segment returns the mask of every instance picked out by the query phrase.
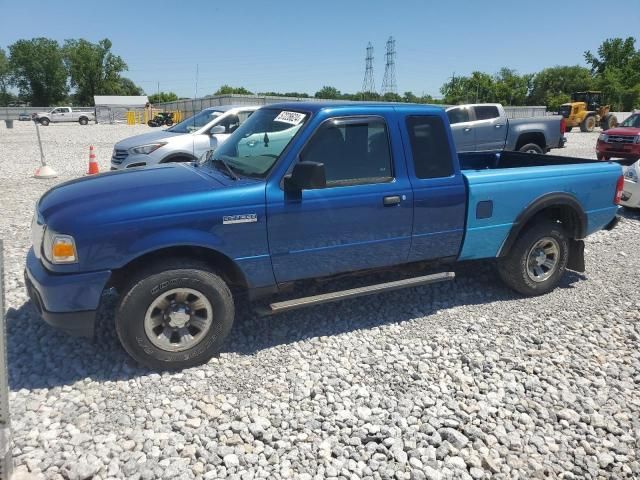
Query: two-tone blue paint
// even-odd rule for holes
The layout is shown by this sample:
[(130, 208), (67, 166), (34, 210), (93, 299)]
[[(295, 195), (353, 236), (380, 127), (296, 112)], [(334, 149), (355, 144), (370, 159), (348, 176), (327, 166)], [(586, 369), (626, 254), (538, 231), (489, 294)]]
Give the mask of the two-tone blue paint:
[[(45, 194), (39, 203), (39, 213), (49, 230), (74, 236), (78, 250), (79, 264), (55, 265), (30, 253), (27, 262), (27, 276), (41, 295), (44, 308), (57, 313), (94, 309), (112, 272), (149, 253), (167, 248), (187, 246), (206, 248), (226, 257), (238, 267), (250, 289), (274, 286), (282, 282), (417, 261), (444, 258), (474, 259), (495, 257), (518, 216), (536, 197), (554, 191), (573, 194), (587, 213), (589, 234), (612, 220), (616, 209), (612, 201), (614, 186), (621, 167), (609, 164), (474, 170), (461, 170), (450, 130), (446, 128), (454, 174), (446, 178), (417, 179), (405, 123), (408, 115), (438, 115), (448, 127), (445, 113), (439, 107), (383, 104), (317, 104), (291, 103), (271, 107), (308, 113), (309, 119), (283, 153), (265, 180), (245, 179), (233, 181), (215, 169), (182, 164), (170, 164), (152, 168), (120, 171), (62, 184)], [(335, 187), (292, 194), (284, 191), (283, 179), (297, 161), (299, 152), (321, 123), (330, 118), (372, 115), (384, 118), (388, 128), (393, 164), (394, 179), (387, 183)], [(476, 219), (476, 203), (490, 199), (494, 208), (490, 218)], [(223, 224), (223, 216), (256, 214), (256, 223)], [(398, 195), (403, 199), (398, 206), (384, 207), (383, 196)]]

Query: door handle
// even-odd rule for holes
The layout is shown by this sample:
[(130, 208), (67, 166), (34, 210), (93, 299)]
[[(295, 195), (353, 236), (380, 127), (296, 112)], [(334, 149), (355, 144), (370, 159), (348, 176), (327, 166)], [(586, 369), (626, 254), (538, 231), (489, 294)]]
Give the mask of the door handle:
[(386, 206), (392, 206), (399, 205), (401, 202), (401, 197), (398, 195), (395, 195), (391, 196), (385, 196), (383, 199), (383, 205)]
[(467, 127), (462, 130), (466, 133), (467, 133), (471, 131), (472, 129), (469, 127)]

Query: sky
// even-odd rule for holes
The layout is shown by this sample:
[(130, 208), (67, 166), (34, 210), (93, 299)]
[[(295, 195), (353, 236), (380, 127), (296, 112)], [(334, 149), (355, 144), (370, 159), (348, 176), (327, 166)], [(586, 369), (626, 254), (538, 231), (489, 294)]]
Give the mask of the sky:
[(61, 41), (70, 38), (83, 38), (95, 42), (107, 36), (113, 43), (112, 51), (122, 57), (130, 68), (125, 74), (150, 94), (159, 90), (176, 92), (179, 96), (190, 97), (199, 96), (213, 93), (222, 84), (245, 87), (254, 92), (273, 91), (298, 91), (312, 94), (327, 84), (346, 92), (355, 92), (361, 89), (364, 76), (366, 47), (369, 41), (374, 45), (374, 73), (376, 88), (380, 89), (384, 74), (386, 41), (390, 35), (396, 39), (396, 79), (399, 94), (407, 91), (439, 97), (441, 85), (454, 74), (464, 75), (476, 70), (494, 73), (504, 66), (515, 69), (520, 73), (532, 73), (549, 66), (584, 64), (584, 50), (595, 51), (605, 38), (634, 36), (640, 49), (640, 0), (621, 0), (608, 4), (593, 0), (534, 1), (510, 0), (450, 0), (444, 1), (418, 0), (226, 1), (69, 0), (47, 1), (25, 0), (0, 0), (0, 47), (5, 49), (18, 39), (44, 36)]

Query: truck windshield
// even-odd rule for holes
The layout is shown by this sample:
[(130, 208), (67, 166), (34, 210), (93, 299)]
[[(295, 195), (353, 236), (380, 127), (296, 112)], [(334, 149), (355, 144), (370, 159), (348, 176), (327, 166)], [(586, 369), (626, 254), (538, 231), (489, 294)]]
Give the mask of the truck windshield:
[(186, 119), (167, 129), (167, 131), (178, 133), (189, 133), (198, 130), (222, 114), (222, 111), (206, 109), (195, 115)]
[(227, 165), (237, 174), (260, 178), (264, 178), (293, 138), (307, 120), (309, 114), (298, 112), (278, 109), (262, 108), (253, 113), (224, 143), (211, 154), (207, 160), (213, 162), (217, 160)]
[(629, 117), (624, 121), (620, 124), (620, 126), (625, 127), (640, 128), (640, 114), (634, 114)]

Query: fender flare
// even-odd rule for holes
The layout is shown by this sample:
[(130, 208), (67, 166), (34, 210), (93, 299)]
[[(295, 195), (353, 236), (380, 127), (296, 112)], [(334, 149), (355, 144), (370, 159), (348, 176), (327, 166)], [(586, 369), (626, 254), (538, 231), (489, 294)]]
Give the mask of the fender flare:
[(176, 152), (170, 154), (166, 157), (165, 157), (158, 163), (162, 164), (165, 163), (169, 163), (173, 160), (171, 159), (180, 158), (188, 158), (192, 161), (198, 160), (197, 159), (193, 154), (185, 152)]
[(539, 197), (529, 204), (518, 216), (512, 226), (510, 231), (498, 252), (497, 257), (503, 257), (507, 255), (518, 237), (526, 225), (539, 213), (545, 209), (552, 207), (568, 207), (575, 213), (577, 221), (573, 228), (572, 237), (575, 239), (581, 239), (585, 237), (588, 223), (587, 215), (579, 202), (573, 195), (562, 192), (552, 192)]

